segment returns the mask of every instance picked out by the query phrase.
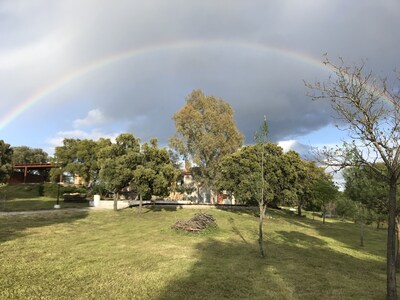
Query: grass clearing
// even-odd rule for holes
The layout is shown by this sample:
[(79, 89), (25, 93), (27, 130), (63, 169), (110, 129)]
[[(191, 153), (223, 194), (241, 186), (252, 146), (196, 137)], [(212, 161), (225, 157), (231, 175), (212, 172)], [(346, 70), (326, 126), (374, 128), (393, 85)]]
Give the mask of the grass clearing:
[(323, 225), (320, 221), (292, 216), (282, 211), (269, 211), (265, 222), (266, 242), (266, 259), (259, 258), (257, 239), (257, 218), (250, 212), (236, 211), (208, 210), (217, 220), (218, 228), (196, 235), (174, 232), (170, 228), (177, 219), (189, 219), (198, 210), (184, 209), (173, 211), (147, 209), (140, 216), (134, 208), (117, 212), (109, 211), (57, 211), (45, 214), (17, 216), (0, 216), (0, 299), (220, 299), (384, 299), (386, 290), (385, 263), (386, 231), (369, 228), (365, 228), (365, 247), (360, 247), (358, 238), (359, 228), (355, 224), (335, 221)]
[[(30, 211), (43, 210), (49, 210), (53, 209), (56, 203), (56, 199), (48, 197), (39, 197), (32, 199), (20, 199), (4, 200), (0, 200), (0, 212)], [(60, 198), (59, 203), (62, 208), (85, 208), (89, 207), (89, 201), (81, 203), (64, 202), (62, 198)]]
[[(56, 197), (47, 197), (39, 196), (43, 194), (43, 185), (35, 184), (22, 184), (18, 185), (8, 185), (0, 187), (0, 212), (19, 211), (49, 210), (53, 209), (56, 202)], [(60, 195), (59, 202), (62, 208), (82, 208), (89, 207), (89, 201), (81, 203), (64, 202), (62, 194)]]

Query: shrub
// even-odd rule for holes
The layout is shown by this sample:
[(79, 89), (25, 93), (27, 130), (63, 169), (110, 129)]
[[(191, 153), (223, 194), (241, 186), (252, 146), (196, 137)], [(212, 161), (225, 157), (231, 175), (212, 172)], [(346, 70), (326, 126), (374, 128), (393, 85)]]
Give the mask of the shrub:
[[(69, 185), (62, 185), (61, 184), (59, 194), (61, 198), (64, 193), (86, 193), (86, 189), (85, 187)], [(56, 184), (49, 183), (45, 183), (43, 189), (43, 196), (54, 198), (56, 198), (58, 194), (58, 185)]]

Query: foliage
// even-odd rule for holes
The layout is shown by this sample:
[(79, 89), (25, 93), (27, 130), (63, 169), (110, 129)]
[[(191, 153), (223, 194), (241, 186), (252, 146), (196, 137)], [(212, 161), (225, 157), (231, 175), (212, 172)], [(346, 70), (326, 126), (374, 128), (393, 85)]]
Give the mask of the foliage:
[(257, 142), (255, 145), (243, 147), (234, 153), (223, 158), (219, 168), (219, 174), (217, 184), (219, 190), (225, 190), (234, 195), (238, 202), (252, 203), (257, 203), (259, 208), (259, 243), (261, 256), (264, 257), (263, 234), (263, 223), (266, 207), (273, 201), (281, 198), (289, 190), (286, 184), (285, 173), (289, 175), (288, 168), (284, 167), (284, 157), (282, 148), (274, 144), (266, 142), (268, 131), (268, 126), (265, 118), (259, 132), (254, 136)]
[[(284, 184), (284, 180), (282, 168), (283, 158), (283, 152), (282, 148), (272, 143), (266, 143), (264, 144), (249, 145), (243, 147), (234, 153), (225, 157), (222, 161), (219, 168), (219, 174), (217, 184), (219, 190), (225, 190), (233, 194), (238, 203), (256, 204), (262, 196), (261, 187), (265, 188), (263, 198), (266, 204), (270, 203), (280, 197), (276, 197), (283, 194), (281, 188)], [(261, 183), (261, 173), (260, 154), (263, 150), (265, 156), (263, 169), (264, 184)]]
[(38, 148), (31, 148), (27, 146), (20, 146), (16, 147), (12, 147), (13, 151), (13, 156), (12, 160), (14, 164), (24, 164), (41, 163), (45, 163), (49, 162), (49, 157), (47, 153), (42, 149)]
[(12, 171), (12, 157), (13, 151), (9, 144), (6, 143), (2, 140), (0, 140), (0, 183), (4, 183), (7, 182)]
[(197, 166), (199, 171), (195, 174), (196, 180), (206, 187), (212, 187), (214, 184), (217, 166), (220, 160), (226, 155), (234, 152), (242, 145), (243, 137), (236, 127), (231, 106), (226, 102), (220, 98), (205, 95), (201, 90), (194, 90), (186, 99), (186, 103), (184, 107), (173, 115), (173, 119), (175, 123), (176, 135), (170, 139), (170, 146), (186, 159), (191, 160)]
[[(49, 157), (46, 152), (39, 148), (32, 148), (25, 146), (19, 146), (17, 147), (13, 147), (13, 156), (12, 158), (13, 164), (24, 164), (45, 163), (49, 163)], [(41, 175), (46, 182), (49, 178), (50, 171), (46, 169), (39, 169), (34, 171)], [(32, 172), (32, 171), (28, 169), (28, 172)]]
[[(388, 184), (388, 228), (387, 251), (387, 299), (397, 299), (395, 262), (396, 258), (396, 244), (397, 186), (400, 176), (400, 96), (396, 88), (388, 88), (387, 79), (378, 80), (373, 77), (372, 72), (365, 72), (365, 63), (351, 67), (346, 66), (342, 60), (339, 64), (334, 64), (326, 58), (325, 63), (334, 73), (327, 82), (311, 84), (306, 83), (306, 86), (316, 92), (310, 96), (314, 99), (327, 99), (337, 114), (338, 125), (347, 131), (349, 136), (353, 141), (338, 149), (325, 149), (321, 154), (324, 161), (330, 164), (342, 167), (351, 166), (367, 166), (378, 176)], [(377, 167), (376, 162), (382, 161), (385, 166), (384, 170)], [(397, 75), (397, 85), (400, 79)]]
[[(100, 169), (98, 155), (102, 149), (111, 145), (111, 141), (108, 139), (101, 139), (97, 141), (83, 139), (85, 140), (77, 139), (64, 139), (63, 146), (57, 147), (55, 149), (55, 162), (59, 164), (62, 168), (62, 172), (68, 172), (79, 176), (84, 180), (86, 184), (91, 185), (97, 181)], [(53, 168), (51, 177), (57, 177), (59, 170)]]
[(354, 167), (344, 170), (343, 174), (346, 181), (345, 190), (346, 195), (353, 201), (361, 203), (368, 209), (374, 211), (375, 221), (378, 225), (386, 220), (388, 205), (387, 201), (388, 193), (387, 195), (388, 188), (387, 183), (376, 177), (374, 173), (366, 167)]
[[(43, 193), (41, 196), (53, 198), (56, 198), (58, 194), (58, 184), (50, 183), (44, 183), (43, 186)], [(85, 187), (70, 185), (60, 185), (60, 198), (62, 198), (63, 194), (66, 193), (79, 193), (86, 194), (87, 191)]]
[(135, 138), (132, 134), (125, 133), (120, 135), (116, 138), (116, 142), (108, 145), (100, 150), (98, 162), (100, 168), (99, 175), (99, 182), (108, 190), (114, 194), (114, 209), (117, 209), (118, 194), (120, 190), (128, 186), (134, 177), (134, 171), (141, 161), (140, 147), (139, 140)]
[(153, 169), (144, 167), (143, 165), (140, 165), (134, 170), (133, 175), (133, 182), (132, 182), (135, 188), (135, 189), (139, 194), (142, 200), (144, 198), (151, 199), (153, 182), (155, 181), (156, 173)]
[(319, 205), (316, 196), (315, 187), (319, 179), (326, 177), (324, 169), (322, 167), (318, 167), (315, 162), (302, 160), (297, 152), (291, 150), (284, 154), (284, 159), (285, 161), (283, 165), (284, 169), (285, 189), (285, 204), (296, 205), (298, 209), (298, 214), (300, 217), (302, 208), (312, 209), (319, 209)]
[(341, 193), (336, 202), (336, 211), (337, 215), (343, 218), (351, 219), (355, 220), (356, 219), (357, 211), (357, 204), (342, 193)]
[(328, 205), (329, 204), (336, 201), (337, 198), (339, 194), (337, 185), (336, 187), (334, 183), (332, 180), (331, 176), (328, 174), (324, 174), (324, 176), (320, 177), (316, 182), (314, 189), (317, 200), (317, 204), (318, 202), (321, 210), (322, 210), (323, 214), (323, 223), (325, 223), (325, 219), (327, 211)]
[(144, 197), (158, 196), (163, 197), (168, 196), (172, 189), (175, 182), (180, 174), (180, 171), (176, 169), (170, 159), (168, 151), (164, 148), (158, 148), (158, 144), (157, 139), (151, 139), (149, 144), (147, 143), (143, 144), (141, 148), (142, 158), (141, 165), (135, 170), (135, 174), (133, 184)]

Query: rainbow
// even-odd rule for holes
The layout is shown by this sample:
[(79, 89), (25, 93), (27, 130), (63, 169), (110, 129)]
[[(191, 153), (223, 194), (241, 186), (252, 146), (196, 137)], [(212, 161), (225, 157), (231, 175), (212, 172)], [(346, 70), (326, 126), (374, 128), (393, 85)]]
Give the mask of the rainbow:
[(93, 72), (102, 68), (127, 59), (140, 57), (141, 55), (153, 54), (164, 51), (187, 49), (199, 47), (231, 47), (236, 48), (251, 49), (259, 51), (266, 51), (273, 54), (279, 55), (319, 68), (327, 70), (327, 66), (322, 63), (321, 60), (300, 52), (296, 52), (290, 49), (273, 46), (260, 43), (255, 43), (238, 40), (188, 40), (186, 41), (173, 41), (168, 43), (156, 44), (117, 53), (111, 55), (82, 66), (41, 88), (29, 97), (21, 101), (10, 111), (0, 119), (0, 131), (31, 107), (57, 90), (71, 82), (76, 80), (89, 73)]

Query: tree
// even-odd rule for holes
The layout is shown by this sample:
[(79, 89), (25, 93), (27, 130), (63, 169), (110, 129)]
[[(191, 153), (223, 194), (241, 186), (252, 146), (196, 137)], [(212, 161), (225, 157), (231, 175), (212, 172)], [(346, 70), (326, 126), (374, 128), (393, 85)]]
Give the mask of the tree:
[[(13, 147), (13, 155), (12, 160), (14, 165), (16, 164), (20, 164), (49, 163), (49, 157), (46, 152), (39, 148), (31, 148), (27, 146), (19, 146), (17, 147)], [(41, 175), (46, 181), (49, 177), (50, 170), (45, 169), (40, 169), (38, 170), (34, 170), (33, 172), (37, 173)], [(28, 172), (32, 172), (29, 169)]]
[(292, 205), (296, 205), (298, 216), (302, 216), (302, 208), (306, 206), (315, 206), (315, 186), (319, 178), (325, 177), (325, 172), (323, 168), (317, 166), (315, 162), (302, 160), (297, 152), (293, 151), (288, 151), (284, 156), (286, 163), (282, 165), (285, 167), (285, 173), (284, 177), (286, 182), (286, 190), (288, 191), (286, 194), (285, 200)]
[(345, 193), (340, 193), (337, 199), (336, 206), (336, 211), (337, 215), (343, 218), (351, 219), (354, 220), (356, 219), (357, 209), (357, 202), (355, 202), (348, 198)]
[(355, 167), (344, 169), (343, 175), (346, 182), (345, 187), (345, 194), (352, 200), (363, 204), (367, 209), (372, 210), (375, 214), (375, 219), (378, 229), (380, 225), (387, 217), (387, 192), (388, 188), (386, 183), (378, 178), (364, 167), (359, 168)]
[(173, 165), (170, 159), (168, 151), (164, 148), (158, 148), (158, 143), (157, 139), (151, 139), (149, 144), (146, 143), (141, 146), (141, 159), (140, 164), (134, 171), (132, 186), (139, 192), (140, 201), (139, 210), (142, 211), (142, 201), (144, 197), (151, 198), (152, 195), (157, 196), (168, 196), (180, 172)]
[(272, 143), (266, 141), (268, 130), (267, 123), (265, 119), (260, 128), (260, 132), (256, 134), (256, 145), (245, 146), (233, 153), (224, 157), (220, 164), (217, 185), (219, 190), (226, 190), (234, 195), (238, 202), (251, 203), (257, 203), (259, 207), (259, 244), (261, 257), (265, 256), (263, 237), (263, 227), (265, 212), (268, 204), (277, 199), (281, 198), (284, 193), (285, 181), (283, 167), (284, 161), (282, 148)]
[(186, 99), (186, 105), (180, 110), (174, 114), (173, 119), (175, 123), (176, 133), (170, 140), (170, 146), (186, 159), (191, 160), (197, 167), (198, 172), (194, 174), (195, 179), (201, 183), (202, 187), (209, 189), (214, 186), (217, 166), (220, 160), (226, 155), (234, 152), (242, 145), (243, 137), (237, 128), (233, 116), (233, 111), (230, 105), (220, 98), (205, 95), (201, 90), (194, 90)]
[(9, 144), (5, 143), (3, 140), (0, 140), (0, 183), (6, 183), (12, 171), (12, 157), (13, 151)]
[[(388, 209), (387, 192), (389, 188), (387, 182), (383, 181), (373, 172), (366, 167), (357, 168), (353, 166), (352, 168), (348, 168), (343, 172), (346, 183), (345, 194), (354, 201), (359, 202), (369, 210), (369, 219), (366, 221), (375, 221), (378, 229), (382, 222), (384, 222), (387, 218)], [(400, 271), (400, 218), (399, 213), (397, 213), (396, 222), (396, 269)], [(376, 167), (385, 171), (385, 166), (381, 163), (377, 163)], [(397, 203), (399, 203), (399, 196), (397, 193)]]
[[(327, 164), (341, 167), (352, 166), (369, 166), (388, 186), (388, 227), (387, 250), (387, 299), (397, 299), (396, 284), (396, 270), (395, 266), (396, 254), (396, 242), (395, 238), (397, 206), (396, 207), (397, 186), (400, 175), (400, 98), (396, 91), (389, 88), (386, 79), (378, 80), (373, 77), (372, 72), (365, 72), (365, 64), (363, 63), (359, 66), (347, 67), (342, 60), (339, 64), (333, 63), (327, 59), (323, 62), (335, 73), (326, 82), (306, 83), (307, 87), (314, 91), (310, 96), (314, 99), (324, 99), (329, 100), (338, 120), (337, 126), (346, 130), (353, 142), (345, 144), (343, 148), (325, 149), (320, 153)], [(385, 167), (384, 172), (375, 166), (378, 161), (383, 163)]]
[(316, 182), (314, 189), (316, 196), (323, 214), (323, 224), (325, 224), (325, 221), (328, 204), (334, 202), (336, 199), (338, 195), (338, 188), (334, 183), (332, 180), (331, 176), (328, 174), (324, 174), (325, 176), (320, 177)]
[(43, 163), (47, 163), (49, 160), (48, 154), (46, 152), (39, 148), (31, 148), (27, 146), (20, 146), (16, 147), (13, 147), (13, 159), (12, 159), (14, 164), (22, 164)]
[[(57, 147), (55, 149), (55, 161), (59, 163), (62, 168), (62, 172), (66, 171), (81, 177), (88, 186), (90, 186), (97, 181), (100, 169), (98, 155), (102, 149), (111, 145), (111, 141), (108, 139), (100, 139), (99, 141), (75, 139), (64, 139), (63, 146)], [(57, 173), (57, 170), (53, 171)]]
[(121, 134), (116, 138), (116, 142), (102, 149), (99, 154), (98, 163), (100, 167), (99, 178), (100, 182), (110, 191), (114, 194), (114, 210), (117, 211), (117, 203), (119, 196), (119, 192), (130, 184), (134, 177), (134, 171), (140, 163), (141, 161), (140, 147), (139, 140), (135, 138), (132, 134), (124, 133), (126, 134)]

